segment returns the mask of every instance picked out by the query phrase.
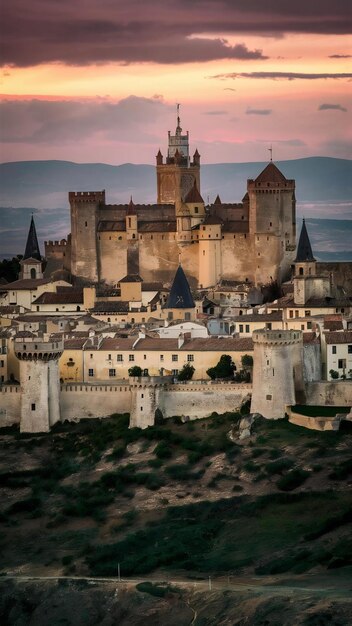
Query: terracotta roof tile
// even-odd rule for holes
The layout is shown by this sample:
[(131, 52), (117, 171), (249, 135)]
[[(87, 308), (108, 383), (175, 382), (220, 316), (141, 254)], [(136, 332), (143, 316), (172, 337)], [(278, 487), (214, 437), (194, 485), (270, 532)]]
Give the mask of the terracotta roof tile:
[(334, 331), (336, 332), (329, 332), (325, 333), (325, 335), (326, 343), (330, 345), (331, 344), (352, 344), (352, 331), (344, 331), (340, 332)]

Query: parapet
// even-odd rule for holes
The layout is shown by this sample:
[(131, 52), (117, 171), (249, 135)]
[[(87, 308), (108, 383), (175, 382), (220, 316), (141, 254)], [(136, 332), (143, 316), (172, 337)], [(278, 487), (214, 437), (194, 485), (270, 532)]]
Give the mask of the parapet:
[(100, 191), (77, 191), (69, 192), (69, 203), (86, 203), (105, 204), (105, 190)]
[(252, 336), (253, 342), (258, 344), (275, 345), (282, 345), (297, 344), (302, 342), (302, 332), (297, 330), (269, 330), (261, 329), (253, 332)]
[(33, 336), (35, 337), (15, 338), (14, 345), (15, 356), (20, 360), (35, 361), (41, 360), (46, 361), (60, 358), (64, 348), (63, 340), (54, 340), (56, 341), (47, 340), (43, 337)]

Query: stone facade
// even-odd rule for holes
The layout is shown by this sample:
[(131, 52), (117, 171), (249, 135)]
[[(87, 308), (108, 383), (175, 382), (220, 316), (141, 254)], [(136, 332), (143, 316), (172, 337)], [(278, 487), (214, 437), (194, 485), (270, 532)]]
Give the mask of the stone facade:
[[(127, 274), (138, 273), (146, 281), (170, 282), (180, 261), (192, 287), (206, 288), (214, 285), (222, 278), (261, 285), (276, 281), (280, 282), (288, 277), (294, 257), (295, 245), (295, 181), (286, 179), (271, 161), (255, 180), (248, 180), (246, 194), (241, 203), (222, 203), (219, 196), (212, 205), (205, 207), (200, 192), (200, 157), (197, 151), (190, 161), (188, 133), (184, 136), (178, 120), (175, 136), (169, 133), (168, 153), (165, 162), (160, 150), (157, 156), (157, 203), (153, 205), (134, 204), (106, 205), (105, 191), (69, 192), (69, 199), (71, 210), (71, 243), (66, 246), (66, 256), (71, 259), (71, 274), (83, 280), (115, 284)], [(57, 247), (47, 246), (47, 253), (58, 254)]]

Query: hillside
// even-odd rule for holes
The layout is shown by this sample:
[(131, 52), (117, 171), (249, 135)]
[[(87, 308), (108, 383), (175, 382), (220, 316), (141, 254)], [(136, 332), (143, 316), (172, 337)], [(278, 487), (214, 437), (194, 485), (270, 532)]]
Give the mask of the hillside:
[[(335, 589), (339, 579), (342, 585), (352, 564), (351, 425), (346, 423), (339, 433), (308, 431), (292, 425), (285, 420), (270, 422), (258, 417), (251, 439), (241, 444), (236, 437), (240, 417), (236, 414), (213, 415), (210, 419), (184, 424), (176, 420), (144, 430), (127, 428), (128, 416), (115, 416), (107, 420), (88, 420), (75, 424), (56, 425), (51, 434), (37, 436), (19, 435), (13, 428), (1, 433), (1, 530), (2, 572), (27, 576), (116, 576), (119, 562), (122, 577), (186, 580), (228, 579), (247, 580), (254, 577), (257, 585), (267, 585), (275, 577), (276, 584), (286, 586), (285, 579), (296, 585), (303, 575), (306, 585), (314, 585), (314, 576), (324, 576), (325, 584)], [(226, 435), (231, 429), (233, 442)]]

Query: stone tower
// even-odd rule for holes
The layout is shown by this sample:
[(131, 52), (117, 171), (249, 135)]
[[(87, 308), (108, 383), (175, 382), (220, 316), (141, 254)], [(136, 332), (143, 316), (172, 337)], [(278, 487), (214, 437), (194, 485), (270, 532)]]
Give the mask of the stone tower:
[(286, 406), (296, 405), (296, 392), (303, 392), (303, 347), (301, 331), (289, 330), (275, 330), (271, 331), (262, 329), (253, 333), (254, 350), (253, 383), (253, 390), (251, 404), (251, 413), (257, 412), (269, 419), (279, 419), (285, 416)]
[(20, 428), (21, 432), (48, 432), (55, 423), (60, 420), (60, 412), (59, 397), (60, 387), (58, 361), (63, 351), (63, 342), (57, 340), (53, 341), (45, 334), (15, 338), (15, 353), (20, 362), (21, 404), (21, 413)]
[(91, 281), (95, 282), (99, 280), (99, 261), (97, 231), (99, 217), (98, 212), (99, 207), (105, 205), (105, 191), (95, 192), (69, 192), (69, 199), (71, 210), (71, 232), (72, 236), (71, 253), (71, 272), (74, 276), (79, 277), (87, 281)]
[(163, 157), (159, 149), (156, 159), (157, 181), (157, 204), (175, 203), (177, 205), (186, 198), (187, 194), (191, 190), (195, 183), (198, 190), (200, 189), (200, 156), (197, 149), (194, 154), (192, 163), (190, 160), (189, 151), (189, 132), (183, 135), (180, 123), (179, 108), (177, 104), (177, 124), (175, 134), (168, 133), (168, 153), (164, 164)]
[(288, 278), (293, 260), (296, 243), (296, 231), (295, 227), (296, 219), (295, 181), (287, 179), (271, 160), (269, 163), (256, 179), (247, 181), (247, 187), (249, 206), (249, 232), (253, 238), (253, 259), (256, 263), (255, 270), (255, 284), (265, 284), (275, 279), (280, 283)]

